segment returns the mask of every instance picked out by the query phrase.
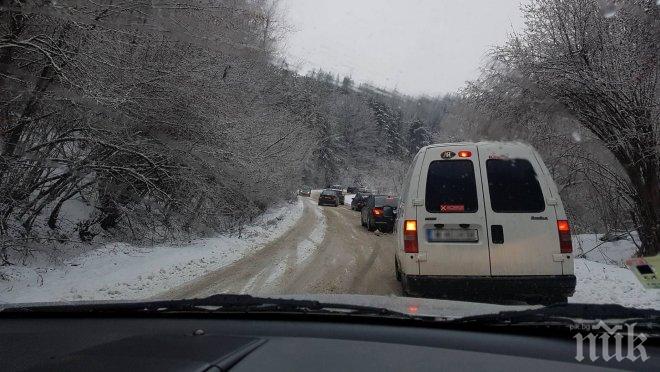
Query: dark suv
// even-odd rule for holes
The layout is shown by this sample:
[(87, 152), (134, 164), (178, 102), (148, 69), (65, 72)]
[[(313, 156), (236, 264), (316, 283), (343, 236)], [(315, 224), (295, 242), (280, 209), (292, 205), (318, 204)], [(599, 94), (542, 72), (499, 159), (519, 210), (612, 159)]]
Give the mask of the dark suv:
[(351, 202), (351, 209), (357, 211), (361, 211), (364, 206), (367, 199), (371, 194), (363, 192), (358, 192), (354, 197)]
[(343, 205), (345, 200), (345, 196), (341, 185), (334, 185), (329, 188), (329, 189), (335, 192), (336, 192), (338, 199), (338, 203), (341, 205)]
[(384, 232), (392, 232), (396, 218), (398, 199), (397, 197), (384, 195), (370, 195), (366, 200), (365, 204), (361, 211), (361, 222), (369, 231), (373, 231), (377, 228)]
[(348, 186), (346, 190), (347, 193), (350, 194), (355, 194), (359, 191), (361, 187), (357, 186)]
[(329, 205), (337, 207), (340, 203), (339, 197), (336, 191), (334, 190), (325, 189), (320, 193), (318, 201), (318, 205)]

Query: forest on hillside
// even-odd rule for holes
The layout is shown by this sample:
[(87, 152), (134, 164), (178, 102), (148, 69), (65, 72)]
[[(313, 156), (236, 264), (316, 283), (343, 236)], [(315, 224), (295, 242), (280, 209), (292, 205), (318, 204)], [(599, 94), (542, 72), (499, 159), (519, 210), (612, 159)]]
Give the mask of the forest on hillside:
[(301, 183), (319, 187), (329, 183), (360, 184), (395, 194), (409, 162), (419, 148), (433, 142), (490, 139), (522, 140), (537, 146), (557, 181), (576, 232), (640, 232), (638, 244), (645, 244), (647, 254), (660, 244), (658, 168), (658, 7), (650, 0), (635, 0), (621, 6), (615, 17), (604, 17), (596, 0), (533, 0), (525, 10), (528, 30), (494, 51), (482, 77), (455, 94), (442, 97), (412, 97), (319, 70), (302, 77), (276, 56), (281, 31), (275, 2), (267, 0), (192, 0), (183, 4), (154, 0), (116, 0), (99, 3), (84, 0), (42, 1), (1, 0), (0, 15), (0, 260), (9, 264), (8, 251), (27, 250), (25, 242), (89, 242), (104, 238), (145, 242), (174, 240), (182, 236), (201, 236), (239, 227), (277, 202), (292, 199)]
[[(4, 1), (0, 9), (1, 29), (0, 102), (1, 107), (0, 214), (1, 256), (6, 264), (8, 251), (25, 248), (25, 243), (92, 242), (100, 235), (113, 239), (152, 242), (210, 234), (242, 225), (276, 202), (292, 198), (302, 181), (316, 185), (343, 180), (363, 181), (383, 188), (396, 189), (396, 174), (403, 165), (405, 155), (428, 143), (428, 134), (418, 122), (412, 140), (404, 149), (399, 142), (416, 109), (416, 101), (366, 87), (356, 88), (349, 79), (340, 86), (316, 76), (300, 76), (275, 59), (278, 24), (272, 1), (195, 1), (173, 7), (169, 2), (122, 0), (98, 3), (81, 0), (26, 2)], [(427, 100), (425, 119), (437, 124), (445, 103)], [(363, 174), (374, 163), (391, 173), (384, 182), (381, 173)], [(399, 161), (393, 168), (388, 160)]]

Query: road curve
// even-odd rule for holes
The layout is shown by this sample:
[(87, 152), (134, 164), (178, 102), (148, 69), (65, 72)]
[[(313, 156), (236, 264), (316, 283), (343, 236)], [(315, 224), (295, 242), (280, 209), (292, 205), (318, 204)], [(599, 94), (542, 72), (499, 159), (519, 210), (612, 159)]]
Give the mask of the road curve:
[(394, 239), (392, 235), (369, 232), (360, 225), (360, 215), (346, 206), (333, 207), (317, 206), (318, 193), (313, 193), (311, 198), (303, 198), (304, 208), (302, 217), (289, 231), (257, 252), (221, 269), (207, 274), (195, 280), (161, 294), (157, 298), (166, 299), (202, 297), (219, 293), (243, 293), (260, 295), (320, 293), (332, 293), (387, 295), (401, 295), (401, 288), (394, 275)]

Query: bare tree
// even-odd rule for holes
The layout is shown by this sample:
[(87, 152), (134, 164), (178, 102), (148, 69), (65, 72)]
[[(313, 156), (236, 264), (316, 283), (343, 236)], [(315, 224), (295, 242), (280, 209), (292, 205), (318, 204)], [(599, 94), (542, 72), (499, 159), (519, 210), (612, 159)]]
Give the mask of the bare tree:
[(658, 80), (660, 24), (660, 8), (651, 0), (639, 0), (616, 2), (617, 13), (602, 12), (598, 0), (534, 0), (523, 8), (527, 29), (523, 34), (513, 36), (507, 45), (497, 50), (496, 57), (503, 67), (513, 69), (536, 88), (556, 100), (584, 126), (603, 142), (624, 168), (631, 187), (626, 190), (634, 201), (643, 248), (641, 254), (656, 255), (660, 246), (660, 149)]
[[(142, 226), (166, 239), (178, 230), (218, 229), (262, 212), (271, 202), (289, 197), (302, 164), (312, 142), (302, 135), (306, 116), (297, 100), (303, 93), (295, 83), (297, 77), (272, 65), (273, 22), (263, 25), (274, 9), (257, 2), (241, 0), (223, 1), (194, 1), (178, 4), (150, 0), (138, 1), (118, 0), (99, 3), (85, 0), (8, 2), (0, 10), (0, 78), (2, 85), (0, 96), (0, 238), (36, 237), (35, 227), (57, 229), (62, 208), (70, 199), (84, 197), (98, 211), (83, 224), (85, 232), (97, 225), (106, 230), (130, 226), (136, 236)], [(285, 105), (283, 99), (295, 100)]]

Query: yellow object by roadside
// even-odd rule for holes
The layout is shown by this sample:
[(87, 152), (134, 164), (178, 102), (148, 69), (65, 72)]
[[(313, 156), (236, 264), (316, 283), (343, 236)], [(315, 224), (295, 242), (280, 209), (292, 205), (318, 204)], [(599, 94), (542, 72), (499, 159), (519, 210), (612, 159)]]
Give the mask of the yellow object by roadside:
[(660, 289), (660, 254), (653, 257), (643, 257), (633, 258), (626, 260), (626, 265), (635, 275), (645, 288), (654, 289)]

